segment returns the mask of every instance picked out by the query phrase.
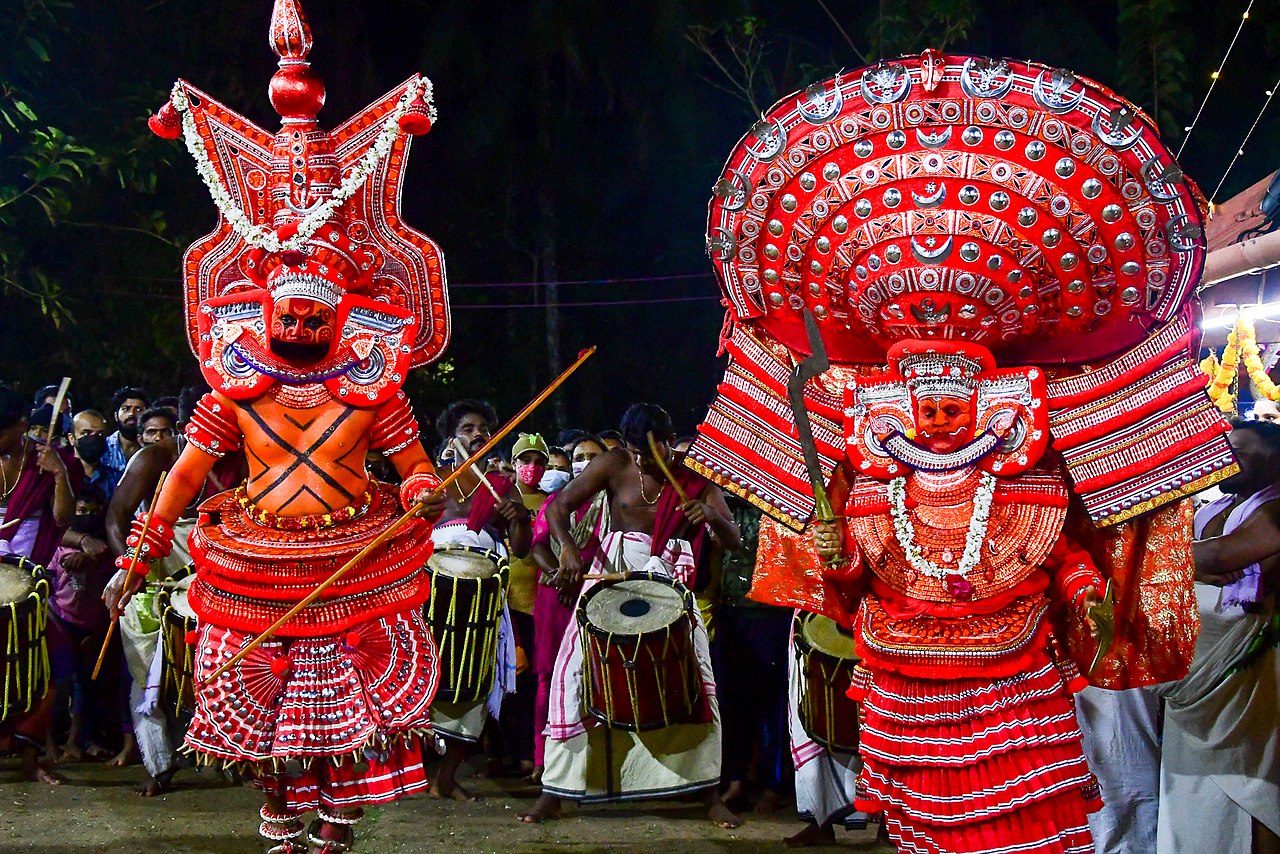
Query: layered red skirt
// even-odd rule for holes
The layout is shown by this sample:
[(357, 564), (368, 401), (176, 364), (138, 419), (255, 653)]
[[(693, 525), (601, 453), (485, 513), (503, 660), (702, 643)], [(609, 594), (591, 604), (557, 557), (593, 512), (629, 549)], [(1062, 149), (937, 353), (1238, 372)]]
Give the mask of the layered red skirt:
[(255, 636), (207, 623), (200, 628), (195, 658), (197, 708), (186, 737), (186, 746), (206, 758), (237, 766), (251, 774), (264, 790), (281, 798), (287, 810), (300, 812), (318, 807), (344, 808), (385, 802), (427, 788), (419, 739), (430, 732), (429, 706), (437, 687), (438, 663), (434, 642), (418, 609), (372, 619), (332, 636), (268, 640), (212, 683), (208, 677)]
[(1090, 854), (1094, 849), (1085, 815), (1101, 806), (1097, 785), (1084, 759), (1072, 698), (1059, 671), (1045, 656), (1041, 666), (1003, 678), (922, 679), (905, 677), (885, 668), (874, 673), (860, 667), (850, 694), (861, 703), (862, 723), (860, 749), (864, 764), (858, 780), (858, 809), (884, 813), (886, 825), (900, 851), (915, 854), (992, 854), (1020, 852), (1066, 852)]

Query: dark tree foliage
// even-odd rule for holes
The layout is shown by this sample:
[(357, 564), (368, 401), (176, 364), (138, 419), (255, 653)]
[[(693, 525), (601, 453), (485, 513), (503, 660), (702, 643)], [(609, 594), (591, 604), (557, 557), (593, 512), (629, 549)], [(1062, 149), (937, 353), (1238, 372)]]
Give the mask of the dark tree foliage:
[[(321, 121), (331, 127), (417, 69), (433, 78), (441, 119), (430, 135), (414, 144), (404, 203), (405, 219), (433, 237), (445, 251), (454, 307), (454, 339), (444, 361), (411, 377), (408, 386), (424, 423), (452, 397), (486, 397), (508, 416), (582, 347), (598, 343), (601, 351), (563, 391), (561, 410), (546, 406), (531, 426), (611, 427), (629, 401), (661, 400), (684, 433), (696, 423), (720, 376), (714, 353), (723, 311), (703, 246), (706, 203), (724, 158), (762, 108), (817, 79), (881, 58), (928, 47), (1030, 58), (1067, 67), (1111, 85), (1152, 114), (1175, 143), (1189, 123), (1243, 11), (1202, 0), (1132, 0), (1046, 4), (1009, 0), (811, 0), (614, 3), (574, 0), (475, 3), (468, 0), (303, 0), (317, 39), (311, 59), (329, 88)], [(271, 0), (0, 0), (0, 376), (30, 390), (68, 373), (78, 402), (102, 403), (113, 387), (129, 381), (172, 392), (193, 378), (196, 366), (182, 332), (179, 266), (182, 248), (214, 223), (215, 210), (181, 145), (151, 137), (144, 122), (180, 74), (271, 130), (278, 125), (264, 94), (275, 64), (265, 39)], [(1212, 190), (1280, 69), (1278, 0), (1259, 0), (1182, 160), (1188, 173)], [(1277, 166), (1276, 115), (1267, 115), (1219, 199), (1248, 185)], [(573, 304), (689, 298), (693, 301), (583, 306)], [(655, 278), (649, 282), (572, 282), (632, 277)], [(548, 335), (548, 317), (559, 319), (559, 335)]]

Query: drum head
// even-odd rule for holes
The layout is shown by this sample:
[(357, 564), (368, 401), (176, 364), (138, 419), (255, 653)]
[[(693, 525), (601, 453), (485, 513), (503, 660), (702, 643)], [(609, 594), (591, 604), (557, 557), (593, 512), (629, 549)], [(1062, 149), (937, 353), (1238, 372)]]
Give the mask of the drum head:
[(36, 589), (36, 581), (31, 573), (15, 566), (7, 565), (0, 565), (0, 604), (8, 604), (18, 602), (28, 597)]
[(598, 630), (623, 635), (638, 635), (665, 628), (678, 620), (685, 611), (685, 597), (680, 591), (662, 582), (645, 579), (631, 579), (596, 588), (589, 592), (585, 613), (588, 624)]
[(481, 548), (469, 546), (447, 546), (436, 546), (428, 561), (428, 567), (434, 572), (457, 578), (486, 578), (497, 574), (501, 567), (501, 558), (497, 553)]
[(834, 620), (818, 614), (809, 614), (804, 618), (800, 630), (802, 637), (813, 649), (838, 659), (859, 660), (859, 656), (855, 652), (854, 636), (840, 628)]

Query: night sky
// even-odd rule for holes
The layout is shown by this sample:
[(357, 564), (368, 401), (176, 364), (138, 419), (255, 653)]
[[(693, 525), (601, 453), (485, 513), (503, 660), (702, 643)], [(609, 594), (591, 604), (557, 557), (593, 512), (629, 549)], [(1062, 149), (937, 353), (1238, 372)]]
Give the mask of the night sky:
[[(601, 351), (565, 391), (567, 426), (612, 427), (628, 401), (647, 398), (669, 407), (682, 433), (694, 427), (722, 371), (714, 355), (723, 312), (703, 243), (707, 199), (726, 155), (753, 121), (749, 105), (711, 84), (725, 81), (685, 37), (687, 28), (758, 15), (764, 22), (766, 80), (759, 87), (762, 108), (814, 80), (864, 64), (817, 2), (468, 2), (304, 0), (316, 40), (310, 59), (329, 88), (321, 123), (330, 128), (417, 70), (433, 79), (440, 116), (436, 129), (413, 145), (403, 203), (404, 219), (439, 243), (446, 257), (455, 322), (447, 386), (424, 373), (408, 383), (423, 422), (452, 397), (485, 396), (507, 416), (551, 377), (543, 344), (543, 288), (525, 285), (542, 277), (551, 241), (559, 280), (653, 279), (562, 285), (564, 303), (630, 303), (564, 307), (562, 349), (566, 359), (592, 343)], [(44, 84), (40, 113), (83, 139), (111, 131), (103, 122), (136, 129), (161, 102), (172, 80), (180, 75), (272, 131), (278, 126), (265, 94), (276, 61), (266, 42), (271, 0), (126, 0), (73, 4)], [(104, 231), (75, 234), (72, 253), (62, 231), (32, 237), (67, 280), (67, 295), (81, 323), (56, 332), (39, 315), (0, 342), (0, 373), (32, 386), (64, 369), (77, 378), (82, 397), (98, 398), (132, 376), (175, 390), (195, 368), (181, 335), (177, 249)], [(1149, 92), (1123, 90), (1121, 3), (977, 2), (968, 34), (946, 50), (1025, 57), (1093, 77), (1150, 110)], [(1278, 1), (1258, 4), (1182, 160), (1187, 172), (1212, 191), (1280, 69), (1271, 33)], [(1165, 102), (1163, 121), (1170, 130), (1189, 123), (1244, 7), (1188, 1), (1164, 4), (1175, 11), (1164, 32), (1184, 58), (1182, 92)], [(213, 225), (215, 210), (180, 143), (139, 136), (145, 156), (160, 158), (155, 197), (117, 200), (121, 221), (148, 206), (165, 212), (169, 233), (188, 241)], [(1219, 198), (1253, 183), (1277, 165), (1277, 116), (1269, 113)], [(830, 1), (826, 4), (864, 56), (876, 35), (876, 3)], [(124, 356), (99, 355), (86, 340), (130, 328), (146, 317), (147, 332)], [(36, 338), (54, 355), (37, 366), (22, 358)], [(31, 311), (7, 298), (1, 306), (10, 318)], [(551, 429), (551, 408), (534, 421)]]

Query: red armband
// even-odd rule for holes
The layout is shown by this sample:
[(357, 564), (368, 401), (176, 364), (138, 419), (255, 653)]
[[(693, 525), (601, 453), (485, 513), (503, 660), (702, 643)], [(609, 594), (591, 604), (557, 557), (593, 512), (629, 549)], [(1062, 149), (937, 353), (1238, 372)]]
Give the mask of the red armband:
[(378, 409), (370, 435), (370, 449), (389, 455), (399, 452), (419, 439), (419, 426), (408, 404), (407, 397), (401, 390)]
[(1077, 604), (1079, 599), (1090, 587), (1101, 588), (1104, 583), (1088, 551), (1072, 547), (1064, 534), (1054, 546), (1049, 556), (1049, 561), (1054, 588), (1061, 599), (1073, 605)]
[(400, 497), (402, 505), (406, 510), (410, 509), (419, 495), (433, 490), (441, 484), (441, 480), (436, 474), (429, 472), (419, 472), (411, 475), (403, 481), (400, 487)]
[(221, 457), (240, 448), (242, 441), (242, 433), (236, 420), (233, 408), (210, 393), (203, 396), (198, 403), (185, 430), (188, 441), (211, 456)]
[(127, 569), (133, 563), (135, 554), (138, 558), (133, 570), (141, 574), (146, 574), (149, 570), (147, 561), (167, 557), (172, 551), (174, 536), (173, 528), (160, 519), (153, 517), (149, 526), (144, 530), (146, 520), (144, 514), (139, 514), (133, 521), (126, 542), (128, 548), (125, 553), (116, 558), (114, 563), (118, 568)]

